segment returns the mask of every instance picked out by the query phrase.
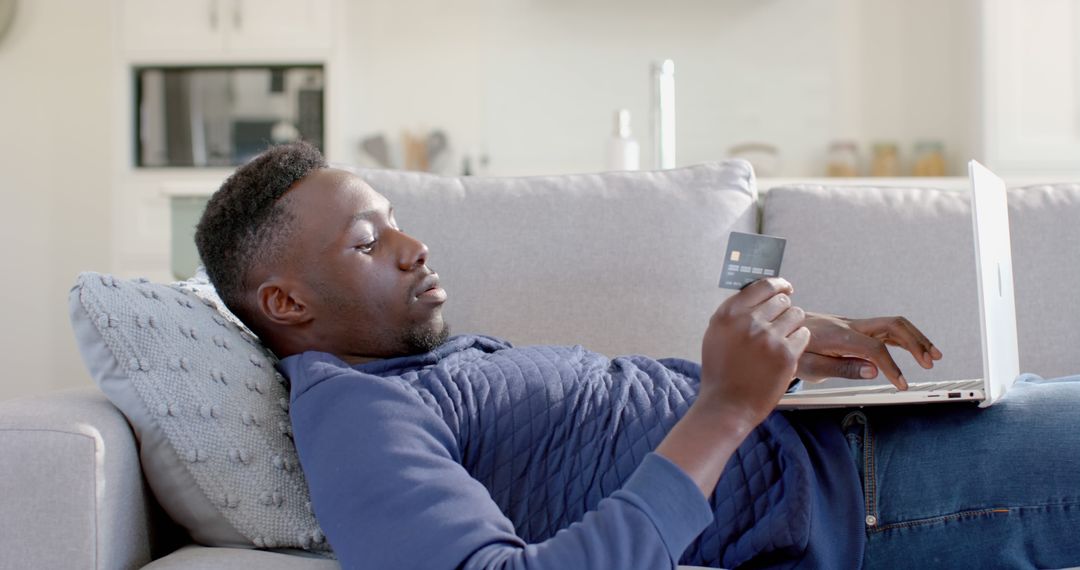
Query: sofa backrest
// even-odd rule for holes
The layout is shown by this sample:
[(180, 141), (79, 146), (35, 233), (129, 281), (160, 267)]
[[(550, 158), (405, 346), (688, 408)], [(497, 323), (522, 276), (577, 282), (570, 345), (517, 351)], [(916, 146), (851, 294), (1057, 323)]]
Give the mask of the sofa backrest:
[[(909, 318), (939, 346), (946, 356), (929, 374), (898, 349), (892, 352), (908, 380), (982, 377), (974, 251), (969, 197), (965, 191), (906, 188), (800, 186), (771, 188), (764, 197), (762, 232), (788, 238), (782, 274), (795, 284), (795, 302), (807, 309), (857, 317), (900, 314)], [(1080, 243), (1080, 185), (1010, 189), (1009, 200), (1021, 370), (1051, 376), (1080, 372), (1080, 352), (1068, 349), (1067, 341), (1076, 339), (1074, 316), (1080, 314), (1080, 299), (1071, 288), (1080, 278), (1080, 260), (1064, 244)]]
[(676, 356), (700, 361), (700, 341), (710, 315), (730, 292), (717, 286), (729, 231), (754, 232), (757, 226), (756, 195), (752, 170), (745, 161), (729, 161), (656, 172), (632, 172), (516, 178), (461, 178), (385, 170), (353, 169), (394, 204), (397, 220), (405, 230), (423, 240), (430, 248), (429, 264), (439, 273), (449, 297), (444, 313), (454, 332), (486, 333), (519, 344), (579, 344), (610, 356), (635, 353), (659, 357)]
[(1076, 348), (1080, 340), (1080, 294), (1076, 291), (1080, 279), (1080, 188), (1080, 184), (1058, 184), (1025, 187), (1010, 191), (1009, 204), (1017, 310), (1021, 370), (1038, 373), (1046, 377), (1080, 373), (1080, 351)]

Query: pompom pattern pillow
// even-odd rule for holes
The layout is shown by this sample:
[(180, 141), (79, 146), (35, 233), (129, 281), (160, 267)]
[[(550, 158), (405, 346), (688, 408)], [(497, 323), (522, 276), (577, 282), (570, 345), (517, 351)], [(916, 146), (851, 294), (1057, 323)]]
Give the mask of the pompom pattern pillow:
[(70, 294), (71, 319), (84, 360), (102, 391), (128, 418), (140, 443), (140, 456), (145, 476), (162, 507), (202, 545), (274, 549), (301, 549), (328, 556), (333, 556), (311, 510), (309, 495), (292, 439), (287, 380), (274, 369), (275, 357), (222, 305), (204, 277), (167, 286), (142, 280), (128, 281), (96, 273), (82, 273)]

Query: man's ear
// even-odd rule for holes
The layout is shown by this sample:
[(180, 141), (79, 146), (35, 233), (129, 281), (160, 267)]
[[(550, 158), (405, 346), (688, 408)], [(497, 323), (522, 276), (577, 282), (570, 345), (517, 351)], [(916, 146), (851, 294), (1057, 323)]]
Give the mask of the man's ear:
[(272, 278), (260, 285), (257, 291), (257, 300), (259, 312), (269, 321), (277, 325), (284, 325), (288, 326), (303, 324), (311, 320), (312, 316), (306, 303), (302, 299), (303, 295), (287, 280), (276, 278)]

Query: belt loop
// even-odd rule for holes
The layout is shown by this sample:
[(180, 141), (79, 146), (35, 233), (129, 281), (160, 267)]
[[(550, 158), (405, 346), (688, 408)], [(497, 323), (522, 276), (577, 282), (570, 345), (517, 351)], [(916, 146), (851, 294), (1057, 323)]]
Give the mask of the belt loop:
[(880, 523), (876, 500), (877, 494), (875, 441), (866, 415), (861, 411), (851, 411), (843, 418), (841, 425), (848, 442), (862, 482), (864, 499), (865, 517), (864, 521), (868, 531), (875, 529)]
[(857, 411), (852, 411), (845, 415), (840, 426), (846, 431), (856, 423), (862, 426), (867, 425), (867, 419), (864, 413), (861, 411), (855, 410)]

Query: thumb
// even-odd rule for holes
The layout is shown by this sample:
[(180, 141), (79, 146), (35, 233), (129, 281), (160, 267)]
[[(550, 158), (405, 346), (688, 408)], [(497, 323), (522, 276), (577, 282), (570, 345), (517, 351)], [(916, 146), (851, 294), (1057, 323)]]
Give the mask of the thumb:
[(819, 382), (827, 378), (866, 379), (876, 378), (879, 372), (875, 365), (869, 361), (857, 358), (832, 357), (808, 352), (804, 352), (799, 361), (798, 372), (798, 377), (809, 382)]

